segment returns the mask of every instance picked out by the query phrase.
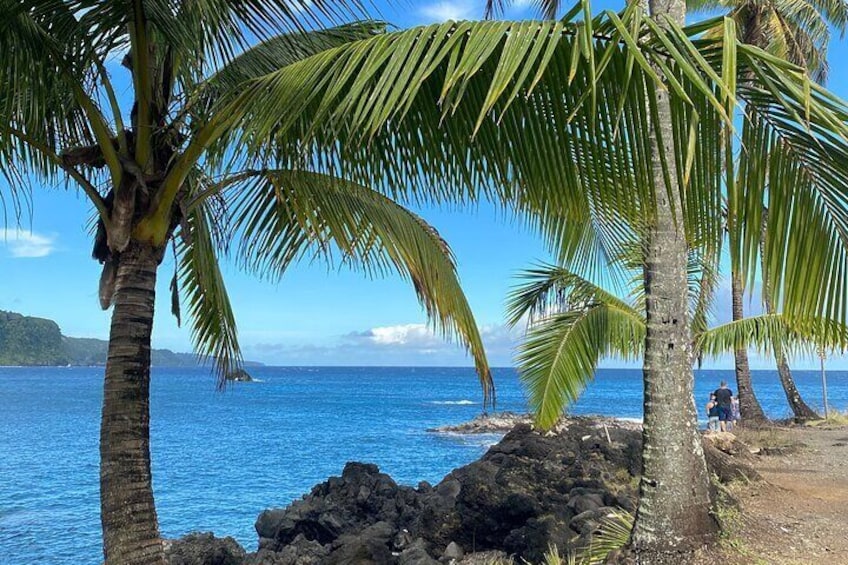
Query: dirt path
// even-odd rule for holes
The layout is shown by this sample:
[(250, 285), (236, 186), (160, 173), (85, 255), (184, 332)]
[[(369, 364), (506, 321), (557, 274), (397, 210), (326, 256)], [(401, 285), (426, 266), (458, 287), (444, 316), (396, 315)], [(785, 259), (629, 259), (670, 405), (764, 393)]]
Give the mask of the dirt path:
[(738, 531), (725, 541), (742, 556), (740, 562), (775, 565), (848, 565), (848, 427), (830, 429), (796, 427), (755, 432), (740, 432), (740, 438), (750, 446), (761, 448), (754, 465), (765, 481), (735, 487), (734, 492), (741, 504)]

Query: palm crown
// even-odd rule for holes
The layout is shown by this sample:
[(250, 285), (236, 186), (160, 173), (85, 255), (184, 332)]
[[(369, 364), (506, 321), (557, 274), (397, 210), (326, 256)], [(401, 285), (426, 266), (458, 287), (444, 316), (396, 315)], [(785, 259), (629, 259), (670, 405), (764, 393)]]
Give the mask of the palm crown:
[(740, 40), (748, 44), (755, 45), (776, 56), (796, 64), (808, 70), (817, 81), (822, 82), (826, 79), (828, 71), (827, 50), (831, 35), (831, 28), (843, 34), (848, 23), (848, 5), (842, 0), (689, 0), (686, 5), (692, 11), (721, 12), (735, 20)]
[[(176, 4), (164, 1), (110, 2), (81, 0), (77, 2), (6, 2), (3, 14), (3, 57), (11, 62), (4, 70), (0, 101), (4, 125), (0, 132), (6, 163), (15, 163), (14, 172), (46, 179), (63, 172), (77, 182), (98, 211), (99, 227), (93, 256), (105, 265), (100, 294), (104, 309), (111, 303), (120, 255), (132, 240), (144, 240), (164, 251), (167, 241), (176, 237), (179, 273), (172, 286), (185, 296), (198, 352), (214, 357), (222, 377), (241, 361), (237, 332), (216, 257), (236, 240), (235, 251), (243, 264), (267, 276), (280, 276), (293, 260), (316, 255), (338, 263), (361, 267), (373, 275), (392, 270), (411, 280), (431, 319), (449, 335), (456, 335), (470, 348), (488, 396), (491, 384), (480, 337), (458, 283), (451, 254), (445, 242), (422, 219), (364, 185), (278, 164), (286, 160), (270, 155), (245, 157), (225, 134), (239, 116), (237, 101), (244, 83), (323, 50), (383, 32), (381, 23), (355, 23), (323, 31), (304, 31), (304, 26), (354, 11), (342, 2), (193, 2)], [(133, 98), (128, 108), (117, 94), (112, 73), (118, 60), (131, 73)], [(19, 195), (18, 183), (10, 183), (12, 197)]]

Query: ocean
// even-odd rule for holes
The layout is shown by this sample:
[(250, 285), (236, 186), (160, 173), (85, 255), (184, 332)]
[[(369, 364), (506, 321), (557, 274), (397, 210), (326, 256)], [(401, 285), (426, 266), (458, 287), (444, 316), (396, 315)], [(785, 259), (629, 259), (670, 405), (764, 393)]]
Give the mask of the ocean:
[[(479, 457), (497, 436), (440, 435), (426, 432), (427, 428), (465, 421), (480, 413), (481, 392), (473, 371), (467, 368), (327, 367), (260, 367), (249, 372), (261, 382), (232, 384), (223, 392), (216, 392), (209, 369), (153, 369), (151, 397), (151, 437), (155, 494), (162, 535), (175, 538), (191, 531), (211, 531), (220, 536), (232, 535), (249, 550), (256, 550), (255, 519), (264, 508), (285, 506), (330, 476), (339, 474), (347, 461), (374, 462), (402, 484), (435, 483), (451, 470)], [(102, 368), (0, 368), (0, 565), (98, 564), (102, 561), (99, 516), (98, 471)], [(570, 412), (641, 419), (641, 370), (602, 370)], [(790, 415), (775, 372), (754, 371), (754, 387), (769, 416), (779, 418)], [(495, 369), (498, 410), (526, 411), (525, 398), (514, 369)], [(699, 411), (723, 377), (733, 384), (733, 371), (698, 371), (695, 381)], [(830, 406), (842, 410), (848, 409), (848, 372), (828, 372)], [(821, 393), (819, 373), (795, 371), (796, 384), (809, 403), (820, 409)]]

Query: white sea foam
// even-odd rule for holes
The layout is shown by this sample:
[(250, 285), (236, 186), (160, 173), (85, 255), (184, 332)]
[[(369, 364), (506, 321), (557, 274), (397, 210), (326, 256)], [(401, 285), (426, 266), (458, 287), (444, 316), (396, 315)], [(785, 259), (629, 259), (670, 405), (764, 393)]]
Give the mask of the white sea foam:
[(475, 433), (471, 434), (450, 432), (439, 434), (452, 441), (455, 441), (465, 446), (482, 448), (487, 449), (498, 443), (503, 437), (505, 433)]
[(614, 417), (614, 419), (626, 422), (642, 424), (643, 423), (643, 419), (642, 418), (630, 417)]
[(445, 401), (433, 401), (429, 402), (430, 404), (441, 405), (472, 405), (477, 403), (471, 400), (447, 400)]

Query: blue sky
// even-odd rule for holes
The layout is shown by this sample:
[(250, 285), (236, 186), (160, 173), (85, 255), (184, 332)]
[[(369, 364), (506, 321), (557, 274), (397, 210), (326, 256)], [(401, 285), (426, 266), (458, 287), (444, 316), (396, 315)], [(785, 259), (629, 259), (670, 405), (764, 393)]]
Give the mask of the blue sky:
[[(410, 285), (398, 278), (366, 279), (363, 274), (331, 270), (320, 264), (293, 267), (281, 282), (260, 281), (225, 263), (224, 272), (236, 315), (245, 358), (272, 364), (289, 365), (319, 364), (378, 365), (470, 365), (464, 351), (433, 336), (426, 328), (426, 318)], [(90, 258), (90, 207), (74, 186), (35, 186), (28, 211), (23, 214), (18, 231), (12, 210), (6, 210), (5, 237), (0, 237), (0, 309), (56, 319), (66, 336), (107, 338), (110, 314), (98, 307), (97, 288), (100, 266)], [(417, 209), (451, 245), (458, 261), (461, 280), (484, 336), (492, 365), (509, 365), (518, 332), (504, 327), (504, 302), (517, 271), (547, 257), (541, 241), (485, 203), (474, 209)], [(402, 28), (451, 19), (472, 19), (482, 17), (484, 2), (476, 0), (437, 1), (376, 3), (378, 16)], [(185, 327), (179, 328), (170, 313), (168, 286), (175, 265), (169, 257), (160, 268), (156, 317), (154, 327), (154, 346), (183, 351), (191, 350), (190, 331)], [(831, 73), (829, 87), (841, 96), (848, 97), (848, 80), (839, 63), (848, 49), (837, 37), (830, 47)], [(511, 18), (533, 17), (528, 0), (518, 0), (506, 14)], [(725, 280), (717, 307), (720, 320), (729, 318), (729, 286)], [(595, 2), (595, 9), (620, 8), (619, 2)], [(771, 368), (767, 359), (754, 358), (755, 367)], [(816, 360), (797, 360), (796, 366), (816, 366)], [(711, 364), (715, 367), (731, 367), (729, 358)], [(842, 359), (832, 360), (832, 367), (848, 367)], [(621, 365), (611, 360), (606, 366)]]

